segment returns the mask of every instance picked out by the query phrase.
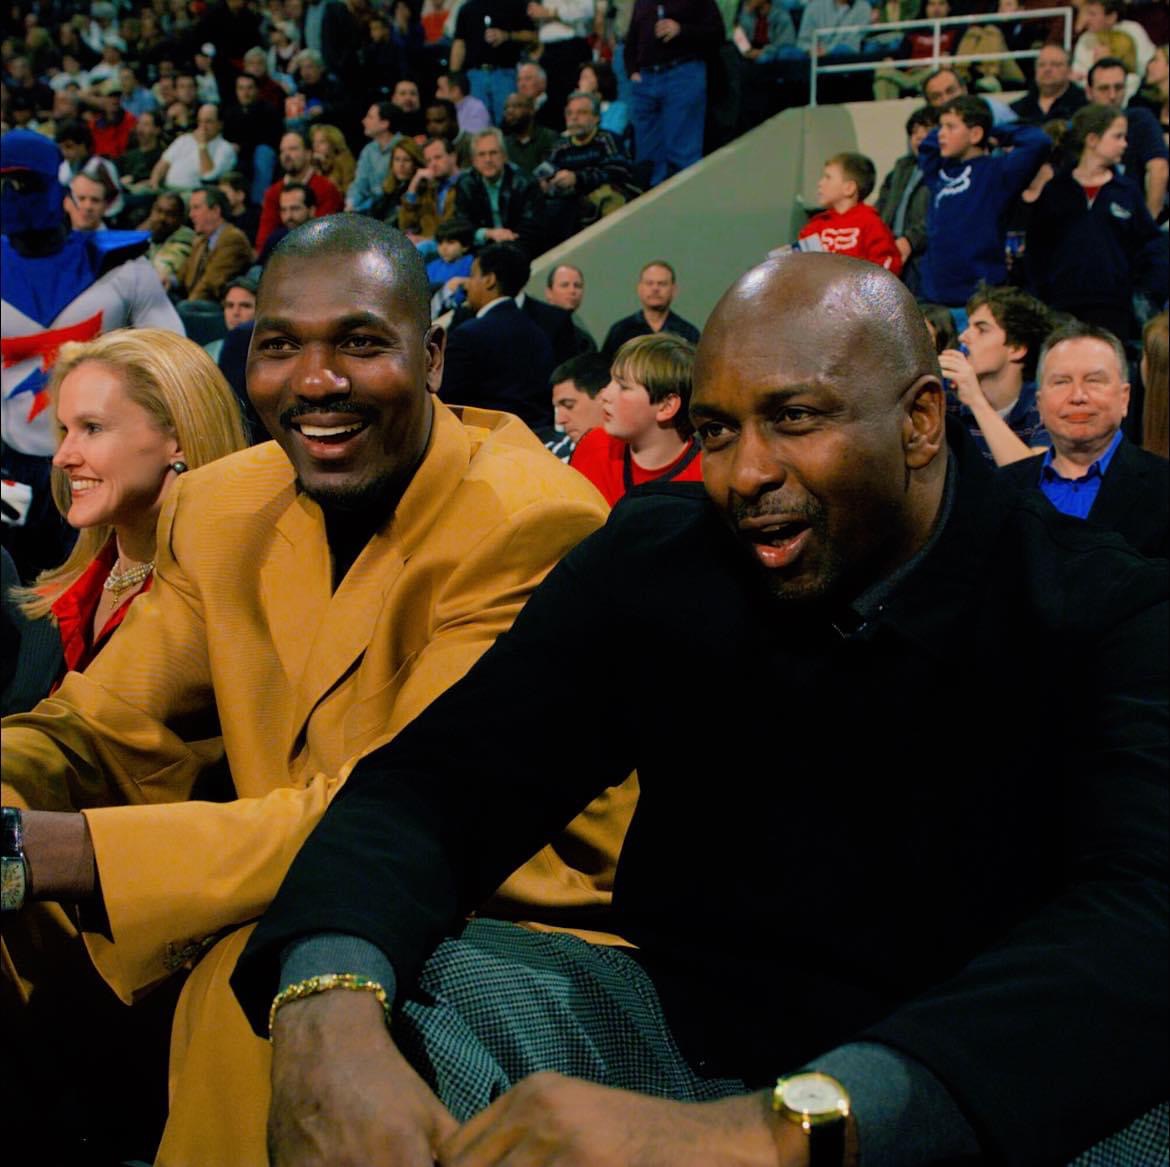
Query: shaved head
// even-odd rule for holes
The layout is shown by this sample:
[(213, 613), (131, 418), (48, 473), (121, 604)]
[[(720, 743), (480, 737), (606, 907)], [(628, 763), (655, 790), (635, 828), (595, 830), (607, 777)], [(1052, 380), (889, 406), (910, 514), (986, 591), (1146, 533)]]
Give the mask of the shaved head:
[[(887, 380), (900, 390), (920, 376), (941, 374), (931, 339), (914, 298), (901, 281), (879, 266), (832, 254), (796, 253), (767, 262), (749, 271), (721, 298), (704, 328), (703, 340), (722, 340), (729, 335), (732, 344), (742, 343), (745, 320), (756, 319), (755, 334), (760, 320), (782, 318), (793, 326), (790, 341), (813, 357), (825, 355), (825, 339), (840, 340), (848, 336), (848, 343), (830, 345), (838, 361), (853, 363), (857, 345), (867, 353), (874, 372), (882, 372), (883, 378), (864, 379), (850, 387), (859, 393), (875, 390)], [(700, 344), (699, 363), (714, 345)], [(826, 370), (841, 375), (845, 368)]]
[(763, 264), (744, 275), (720, 300), (704, 329), (696, 358), (691, 413), (704, 450), (703, 471), (708, 493), (766, 572), (772, 592), (784, 600), (851, 598), (890, 574), (926, 543), (939, 511), (945, 479), (944, 400), (936, 355), (920, 311), (901, 281), (875, 265), (830, 254), (798, 253)]
[(430, 325), (430, 292), (425, 267), (416, 248), (404, 234), (382, 222), (358, 214), (338, 214), (312, 220), (298, 227), (287, 235), (275, 248), (260, 285), (259, 294), (263, 298), (267, 272), (284, 260), (292, 259), (320, 261), (327, 267), (332, 258), (356, 255), (369, 252), (379, 257), (387, 269), (386, 291), (404, 299), (424, 333)]

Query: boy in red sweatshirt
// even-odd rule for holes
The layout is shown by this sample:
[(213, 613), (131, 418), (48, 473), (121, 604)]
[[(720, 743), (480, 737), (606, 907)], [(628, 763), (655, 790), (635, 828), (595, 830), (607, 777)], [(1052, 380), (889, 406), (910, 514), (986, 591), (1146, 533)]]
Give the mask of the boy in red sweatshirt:
[(611, 366), (611, 382), (596, 395), (602, 407), (603, 425), (590, 430), (579, 440), (569, 464), (590, 479), (612, 506), (632, 488), (653, 481), (701, 482), (701, 454), (688, 416), (695, 346), (680, 336), (664, 331), (631, 339), (618, 349)]
[(876, 176), (874, 163), (866, 156), (855, 153), (840, 153), (827, 160), (817, 186), (818, 202), (823, 209), (811, 218), (798, 235), (801, 240), (813, 235), (818, 236), (821, 250), (839, 253), (878, 264), (896, 275), (901, 274), (902, 260), (891, 231), (882, 221), (875, 209), (864, 202), (874, 188)]

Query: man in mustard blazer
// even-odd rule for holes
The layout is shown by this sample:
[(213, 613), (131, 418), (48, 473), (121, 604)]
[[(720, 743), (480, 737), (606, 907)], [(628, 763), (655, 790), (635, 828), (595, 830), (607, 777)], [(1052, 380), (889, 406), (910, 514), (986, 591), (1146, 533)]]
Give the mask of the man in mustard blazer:
[[(522, 423), (506, 414), (447, 408), (433, 398), (442, 378), (443, 335), (430, 327), (425, 271), (405, 236), (369, 219), (346, 216), (312, 221), (288, 237), (265, 274), (249, 365), (249, 393), (276, 439), (177, 479), (160, 518), (155, 583), (86, 674), (70, 674), (52, 697), (4, 724), (4, 804), (83, 814), (24, 813), (31, 895), (105, 910), (102, 926), (82, 935), (91, 959), (117, 995), (128, 1003), (264, 910), (296, 852), (347, 774), (346, 763), (391, 737), (464, 673), (512, 621), (534, 587), (565, 552), (604, 521), (605, 505), (590, 485), (549, 455)], [(517, 919), (589, 928), (607, 904), (612, 870), (635, 798), (632, 781), (585, 814), (500, 889), (499, 912)], [(239, 1032), (252, 1047), (240, 1058), (241, 1074), (258, 1068), (259, 1157), (262, 1163), (266, 1052), (237, 1011)], [(221, 749), (231, 772), (232, 801), (200, 802), (196, 782)], [(228, 935), (229, 968), (243, 941)], [(60, 867), (82, 873), (83, 887), (60, 875)], [(245, 1146), (221, 1161), (247, 1162)], [(184, 999), (178, 1012), (187, 1019), (196, 1005)], [(201, 1147), (196, 1127), (179, 1133)]]
[(220, 302), (229, 280), (244, 273), (254, 261), (254, 252), (246, 236), (240, 229), (225, 221), (226, 197), (218, 189), (209, 188), (193, 191), (188, 213), (197, 236), (179, 278), (188, 301)]

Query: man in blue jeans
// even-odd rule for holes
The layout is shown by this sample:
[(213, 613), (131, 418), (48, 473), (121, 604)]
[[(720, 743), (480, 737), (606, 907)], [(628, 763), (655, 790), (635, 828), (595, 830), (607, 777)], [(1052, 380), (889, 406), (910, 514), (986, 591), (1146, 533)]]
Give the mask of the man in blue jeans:
[(625, 47), (625, 63), (633, 88), (633, 111), (637, 163), (650, 163), (649, 185), (654, 185), (699, 160), (702, 154), (707, 88), (705, 56), (725, 40), (723, 22), (713, 0), (636, 0)]
[(492, 125), (501, 125), (506, 97), (516, 89), (516, 66), (521, 53), (527, 46), (535, 44), (537, 35), (522, 0), (467, 0), (458, 13), (448, 65), (449, 72), (467, 72), (471, 93), (488, 108)]

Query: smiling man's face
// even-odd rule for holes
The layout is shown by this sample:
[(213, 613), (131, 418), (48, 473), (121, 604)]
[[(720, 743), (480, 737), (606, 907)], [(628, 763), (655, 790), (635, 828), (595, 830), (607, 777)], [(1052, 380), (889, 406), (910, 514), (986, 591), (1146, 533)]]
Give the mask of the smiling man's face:
[(352, 509), (374, 502), (404, 487), (421, 459), (429, 438), (433, 408), (430, 397), (442, 382), (442, 331), (428, 332), (417, 311), (400, 290), (392, 262), (375, 250), (346, 255), (324, 254), (319, 257), (277, 256), (263, 278), (248, 365), (248, 393), (263, 422), (292, 462), (303, 490), (323, 505)]

